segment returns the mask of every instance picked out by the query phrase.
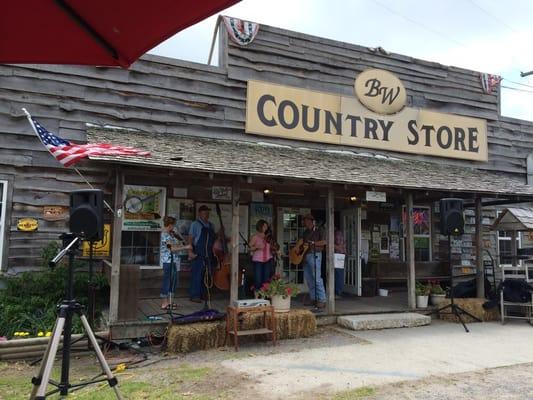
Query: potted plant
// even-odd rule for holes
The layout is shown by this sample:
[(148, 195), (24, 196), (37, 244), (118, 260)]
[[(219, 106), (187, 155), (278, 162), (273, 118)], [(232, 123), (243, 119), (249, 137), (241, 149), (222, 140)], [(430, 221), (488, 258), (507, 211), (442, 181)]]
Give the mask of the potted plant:
[(417, 281), (415, 287), (416, 300), (416, 304), (417, 308), (427, 308), (428, 304), (429, 297), (430, 291), (430, 286)]
[(435, 282), (431, 284), (430, 295), (430, 304), (435, 306), (439, 304), (444, 298), (445, 300), (446, 293), (445, 289), (437, 282)]
[(290, 309), (290, 303), (291, 297), (295, 297), (298, 293), (298, 289), (296, 285), (283, 281), (280, 274), (276, 274), (269, 282), (263, 284), (257, 292), (258, 297), (263, 298), (269, 298), (276, 312), (288, 312)]

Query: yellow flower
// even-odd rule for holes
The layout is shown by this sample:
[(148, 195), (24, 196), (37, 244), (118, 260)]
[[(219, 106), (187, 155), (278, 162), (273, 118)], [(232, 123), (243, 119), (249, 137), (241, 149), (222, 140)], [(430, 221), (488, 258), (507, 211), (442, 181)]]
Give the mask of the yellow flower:
[(39, 337), (43, 337), (44, 335), (45, 334), (41, 331), (39, 331), (37, 335)]
[(121, 363), (116, 366), (115, 372), (118, 373), (122, 372), (126, 369), (126, 365), (125, 363)]
[(45, 336), (48, 337), (50, 337), (52, 333), (53, 332), (47, 331), (49, 332), (46, 332)]
[(14, 332), (13, 336), (19, 336), (20, 332), (16, 331), (18, 332)]

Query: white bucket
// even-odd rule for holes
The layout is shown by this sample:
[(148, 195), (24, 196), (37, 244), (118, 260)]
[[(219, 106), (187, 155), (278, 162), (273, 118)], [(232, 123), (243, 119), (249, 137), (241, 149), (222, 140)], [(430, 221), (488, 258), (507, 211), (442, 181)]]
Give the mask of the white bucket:
[(388, 295), (388, 290), (386, 289), (381, 289), (381, 287), (378, 291), (378, 295), (383, 297), (387, 297)]

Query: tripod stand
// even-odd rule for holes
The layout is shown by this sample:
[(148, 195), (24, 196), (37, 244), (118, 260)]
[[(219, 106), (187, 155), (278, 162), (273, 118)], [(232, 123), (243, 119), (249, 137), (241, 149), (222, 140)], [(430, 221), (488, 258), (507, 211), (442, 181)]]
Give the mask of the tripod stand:
[[(68, 277), (66, 287), (66, 298), (61, 302), (52, 335), (45, 352), (38, 375), (32, 379), (33, 386), (30, 399), (43, 400), (48, 396), (59, 392), (61, 396), (67, 396), (70, 388), (82, 387), (95, 383), (106, 381), (113, 389), (117, 399), (121, 400), (122, 397), (117, 385), (117, 379), (112, 373), (106, 361), (84, 312), (82, 305), (75, 300), (73, 294), (73, 263), (76, 251), (80, 241), (80, 237), (70, 233), (61, 236), (64, 247), (50, 263), (54, 265), (62, 259), (65, 254), (69, 255), (68, 270)], [(104, 374), (106, 378), (98, 378), (75, 384), (69, 383), (70, 355), (72, 328), (72, 318), (74, 314), (78, 314)], [(63, 333), (63, 342), (61, 372), (60, 382), (56, 382), (50, 379), (55, 359)], [(49, 383), (57, 388), (47, 393), (46, 389)]]
[(450, 304), (439, 308), (426, 315), (430, 315), (440, 313), (444, 310), (449, 309), (451, 310), (446, 314), (455, 315), (460, 322), (467, 333), (470, 332), (469, 331), (461, 315), (464, 314), (470, 317), (476, 321), (481, 323), (481, 320), (471, 314), (454, 303), (454, 274), (452, 262), (451, 249), (451, 236), (449, 233), (448, 238), (448, 249), (449, 253), (448, 256), (450, 272)]

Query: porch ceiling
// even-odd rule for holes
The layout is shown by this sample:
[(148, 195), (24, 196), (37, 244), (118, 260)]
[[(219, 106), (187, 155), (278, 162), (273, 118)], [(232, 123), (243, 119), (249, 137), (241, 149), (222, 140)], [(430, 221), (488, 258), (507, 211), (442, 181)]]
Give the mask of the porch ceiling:
[(110, 143), (138, 147), (152, 152), (150, 157), (120, 156), (90, 156), (91, 160), (103, 161), (141, 166), (148, 166), (230, 174), (311, 180), (325, 182), (414, 189), (486, 194), (490, 195), (517, 196), (533, 199), (533, 186), (527, 186), (522, 179), (510, 177), (503, 174), (476, 169), (416, 160), (403, 159), (373, 155), (351, 151), (321, 150), (298, 147), (283, 146), (261, 142), (251, 142), (209, 138), (170, 134), (161, 134), (105, 129), (91, 129), (87, 131), (89, 143)]

